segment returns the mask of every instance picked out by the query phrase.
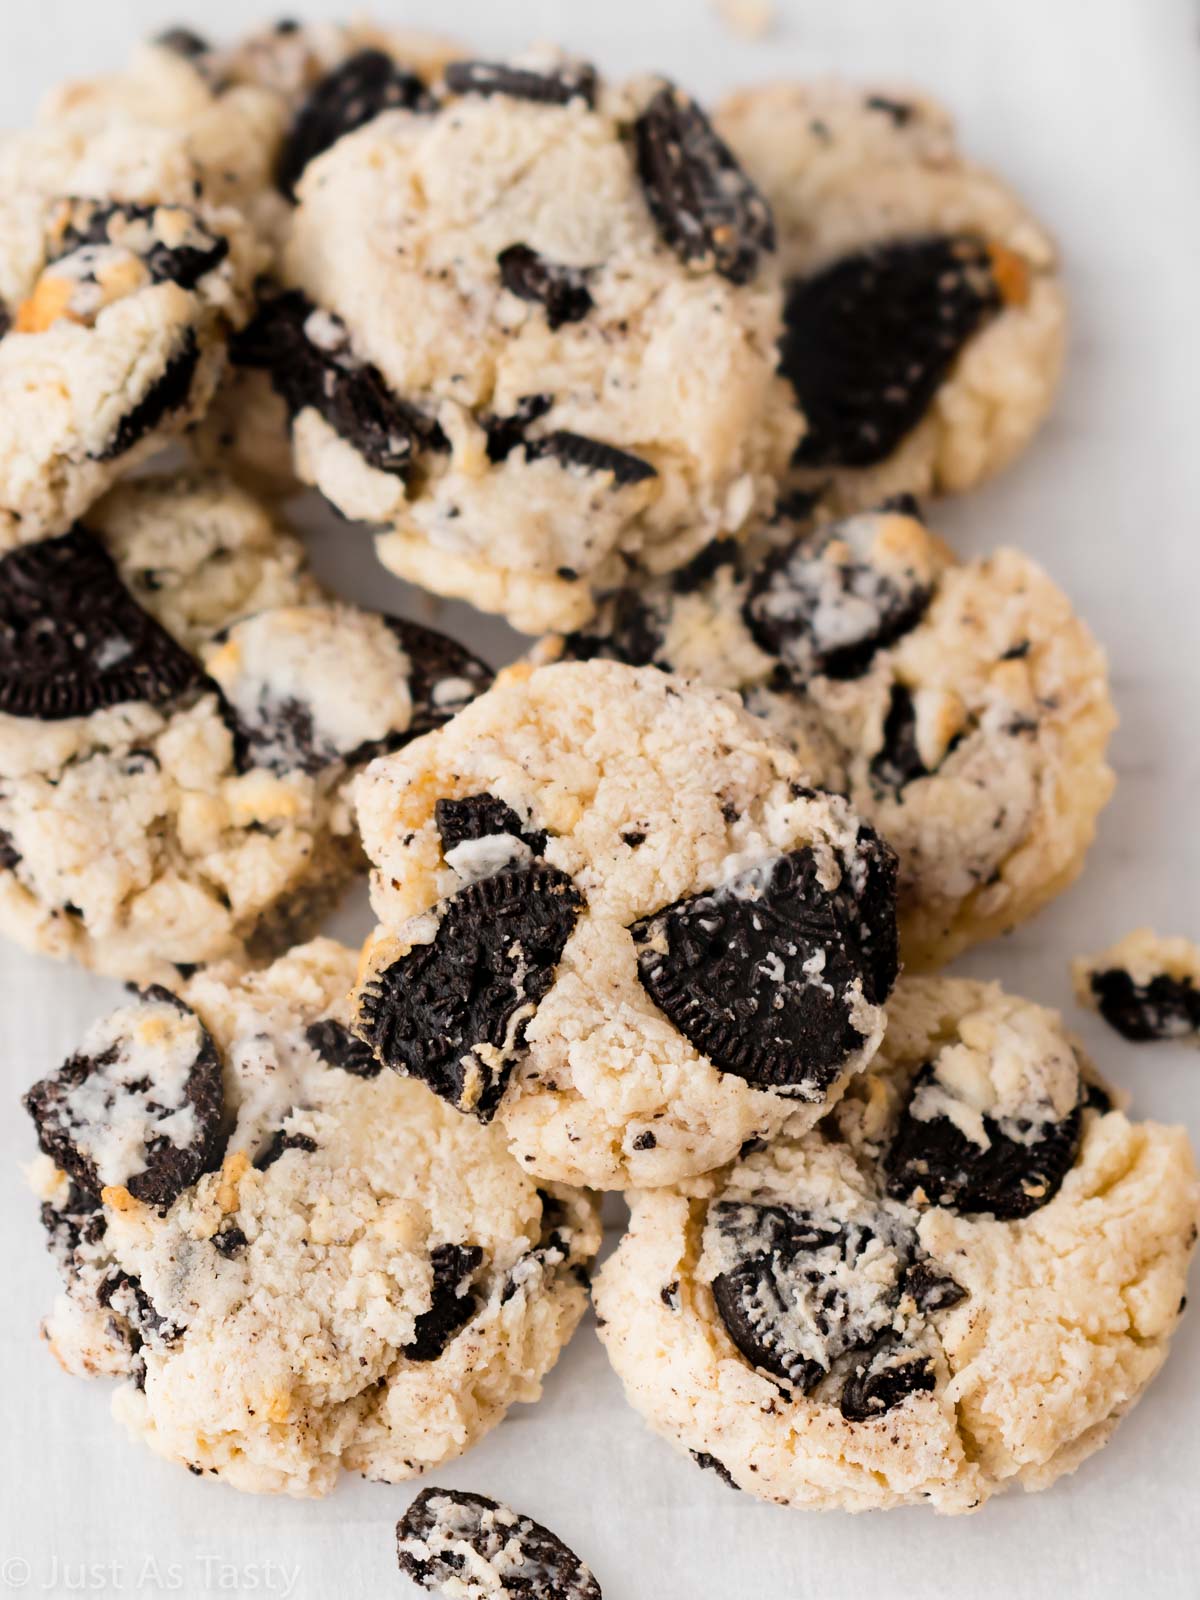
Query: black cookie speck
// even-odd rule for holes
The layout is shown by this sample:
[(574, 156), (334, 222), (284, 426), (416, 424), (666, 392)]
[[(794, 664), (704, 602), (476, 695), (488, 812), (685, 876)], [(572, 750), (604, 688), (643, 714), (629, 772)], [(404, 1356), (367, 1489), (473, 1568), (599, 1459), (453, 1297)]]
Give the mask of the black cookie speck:
[(478, 1300), (470, 1282), (483, 1262), (483, 1253), (478, 1247), (443, 1244), (431, 1250), (432, 1282), (430, 1309), (416, 1318), (413, 1340), (401, 1351), (410, 1361), (427, 1362), (438, 1359), (452, 1338), (472, 1317)]
[(0, 559), (0, 711), (15, 716), (51, 721), (83, 716), (126, 701), (141, 700), (161, 706), (201, 682), (200, 666), (131, 596), (102, 543), (79, 528), (53, 539), (18, 548)]
[(550, 330), (556, 330), (565, 324), (582, 320), (593, 307), (593, 300), (587, 287), (585, 271), (551, 262), (524, 244), (514, 244), (500, 253), (498, 260), (501, 280), (505, 288), (522, 300), (542, 304)]
[(543, 73), (502, 63), (474, 60), (452, 62), (446, 68), (444, 78), (446, 88), (455, 95), (502, 95), (548, 105), (566, 106), (577, 98), (594, 107), (597, 82), (596, 70), (588, 63), (567, 64), (552, 73)]
[(1177, 978), (1165, 973), (1158, 973), (1146, 983), (1137, 983), (1125, 969), (1116, 968), (1093, 972), (1088, 980), (1100, 1014), (1108, 1024), (1126, 1039), (1137, 1042), (1183, 1038), (1200, 1031), (1200, 993), (1190, 976)]
[[(469, 884), (443, 904), (438, 930), (432, 943), (419, 944), (373, 978), (361, 996), (357, 1029), (385, 1065), (418, 1078), (456, 1108), (490, 1122), (508, 1083), (530, 1014), (548, 990), (584, 900), (568, 875), (539, 862), (527, 868), (505, 871)], [(480, 1046), (489, 1046), (487, 1061), (475, 1054)]]
[(809, 278), (796, 280), (787, 293), (780, 367), (793, 386), (809, 426), (794, 457), (799, 464), (815, 467), (866, 467), (885, 459), (920, 421), (960, 350), (1001, 303), (985, 243), (969, 235), (928, 237), (879, 245), (842, 259)]
[(588, 1568), (556, 1535), (540, 1524), (482, 1495), (431, 1487), (422, 1491), (411, 1504), (396, 1528), (399, 1566), (404, 1574), (427, 1590), (462, 1591), (465, 1572), (480, 1578), (477, 1592), (505, 1600), (602, 1600), (600, 1587)]
[(638, 169), (648, 206), (664, 242), (687, 264), (713, 270), (735, 284), (748, 284), (756, 276), (762, 255), (775, 251), (776, 237), (770, 207), (697, 104), (675, 86), (667, 84), (655, 94), (637, 120), (634, 132)]
[(442, 843), (443, 853), (448, 853), (460, 844), (492, 836), (509, 835), (524, 842), (535, 856), (541, 856), (546, 847), (547, 837), (545, 830), (526, 830), (517, 814), (505, 802), (487, 792), (459, 798), (441, 798), (435, 804), (435, 821)]
[(308, 1025), (305, 1031), (305, 1039), (325, 1065), (363, 1079), (375, 1078), (382, 1069), (368, 1045), (354, 1035), (347, 1026), (331, 1018), (325, 1018)]

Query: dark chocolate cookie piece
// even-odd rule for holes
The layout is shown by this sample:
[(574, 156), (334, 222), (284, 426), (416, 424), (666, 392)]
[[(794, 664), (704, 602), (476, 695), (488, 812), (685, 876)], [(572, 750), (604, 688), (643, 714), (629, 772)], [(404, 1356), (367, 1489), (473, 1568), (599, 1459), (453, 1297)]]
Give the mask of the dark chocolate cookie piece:
[(435, 822), (446, 854), (463, 843), (497, 835), (510, 835), (526, 844), (534, 856), (540, 856), (545, 850), (548, 836), (544, 830), (526, 831), (519, 817), (505, 802), (487, 792), (459, 798), (437, 800), (435, 807)]
[(498, 464), (507, 459), (516, 448), (527, 444), (527, 433), (530, 426), (553, 408), (553, 395), (541, 393), (521, 397), (511, 415), (501, 416), (492, 414), (482, 416), (480, 420), (486, 434), (488, 459)]
[[(201, 278), (221, 264), (229, 253), (229, 240), (208, 230), (195, 214), (180, 207), (84, 200), (66, 202), (56, 224), (50, 262), (108, 246), (128, 251), (141, 261), (153, 283), (171, 282), (188, 291), (194, 288)], [(88, 281), (91, 258), (83, 257), (76, 265), (80, 281)], [(188, 227), (181, 235), (180, 216), (188, 218)]]
[(892, 1240), (861, 1222), (841, 1222), (785, 1205), (719, 1201), (708, 1207), (708, 1228), (717, 1232), (717, 1251), (732, 1263), (712, 1281), (715, 1304), (730, 1338), (748, 1362), (808, 1394), (828, 1374), (837, 1360), (848, 1352), (872, 1346), (892, 1324), (912, 1240), (881, 1214), (880, 1225), (897, 1233)]
[[(745, 621), (760, 648), (779, 659), (790, 683), (803, 685), (813, 675), (852, 680), (867, 671), (875, 655), (916, 626), (929, 606), (933, 590), (910, 572), (895, 574), (883, 571), (871, 561), (869, 551), (854, 548), (855, 527), (869, 527), (868, 522), (852, 519), (828, 527), (775, 551), (752, 575), (744, 608)], [(831, 554), (831, 545), (840, 552), (836, 560)]]
[(870, 760), (869, 771), (872, 785), (881, 796), (889, 791), (896, 797), (911, 783), (930, 774), (919, 753), (916, 738), (916, 713), (912, 694), (905, 685), (896, 682), (893, 686), (884, 725), (881, 746)]
[(315, 1153), (318, 1148), (316, 1141), (310, 1136), (300, 1132), (287, 1131), (282, 1128), (277, 1128), (270, 1135), (252, 1164), (260, 1171), (267, 1171), (286, 1154), (290, 1151), (297, 1151), (307, 1154)]
[(933, 1391), (937, 1384), (932, 1360), (908, 1348), (898, 1338), (885, 1334), (877, 1343), (868, 1356), (848, 1377), (843, 1387), (839, 1404), (843, 1419), (853, 1423), (862, 1423), (885, 1415), (913, 1393)]
[(568, 105), (577, 98), (594, 107), (598, 76), (593, 66), (586, 63), (566, 63), (553, 72), (545, 73), (496, 62), (468, 60), (449, 63), (443, 79), (449, 92), (458, 95), (502, 95), (549, 105)]
[(439, 427), (390, 390), (379, 369), (354, 355), (346, 326), (334, 314), (322, 311), (297, 290), (264, 297), (252, 322), (231, 340), (230, 353), (233, 364), (266, 371), (293, 418), (307, 408), (315, 409), (334, 432), (357, 450), (370, 466), (408, 481), (419, 451), (446, 449), (446, 440)]
[(436, 109), (436, 103), (419, 76), (380, 50), (368, 48), (354, 54), (320, 79), (301, 106), (282, 148), (276, 171), (276, 185), (287, 198), (294, 199), (295, 188), (308, 164), (341, 138), (389, 110), (399, 109), (427, 113)]
[(0, 871), (13, 871), (19, 864), (22, 858), (9, 832), (0, 827)]
[(199, 346), (192, 328), (187, 328), (178, 350), (171, 355), (159, 376), (151, 381), (140, 398), (118, 423), (109, 441), (91, 458), (101, 462), (114, 460), (131, 450), (172, 414), (188, 405), (200, 358)]
[(431, 628), (399, 618), (387, 617), (386, 621), (408, 658), (412, 707), (412, 720), (404, 742), (437, 728), (448, 721), (473, 699), (491, 686), (494, 674), (487, 664), (453, 639)]
[(666, 84), (654, 95), (636, 121), (634, 132), (639, 177), (652, 215), (664, 242), (687, 264), (715, 271), (737, 285), (750, 283), (756, 275), (762, 255), (775, 251), (776, 235), (770, 207), (698, 105), (674, 85)]
[(799, 464), (815, 467), (866, 467), (885, 459), (921, 420), (962, 347), (1002, 304), (986, 243), (970, 235), (955, 235), (903, 240), (870, 247), (791, 284), (787, 294), (780, 366), (792, 384), (809, 427), (794, 456)]
[(361, 995), (357, 1030), (385, 1065), (419, 1078), (457, 1109), (491, 1121), (517, 1059), (528, 1021), (549, 987), (584, 900), (568, 875), (554, 868), (538, 863), (471, 882), (444, 903), (434, 941), (417, 945), (372, 978)]
[(870, 849), (879, 866), (853, 872), (870, 891), (872, 907), (859, 902), (849, 872), (834, 892), (821, 885), (815, 852), (807, 847), (742, 874), (724, 886), (681, 901), (633, 925), (640, 979), (648, 994), (693, 1045), (718, 1067), (760, 1087), (812, 1102), (821, 1100), (863, 1038), (849, 1019), (859, 987), (869, 1000), (882, 998), (894, 977), (894, 901), (887, 892), (889, 850), (876, 839)]
[(675, 668), (665, 647), (675, 599), (706, 590), (724, 567), (737, 565), (738, 547), (734, 540), (713, 541), (668, 578), (640, 587), (628, 586), (614, 591), (603, 600), (591, 625), (564, 638), (562, 658), (572, 660), (609, 659), (636, 666), (655, 665), (669, 672)]
[(10, 715), (51, 721), (84, 716), (127, 701), (141, 700), (162, 706), (201, 682), (200, 666), (131, 596), (102, 543), (81, 528), (55, 538), (18, 548), (0, 559), (0, 710)]
[[(1004, 1221), (1021, 1219), (1053, 1200), (1076, 1157), (1081, 1131), (1081, 1111), (1077, 1105), (1064, 1120), (1042, 1124), (1020, 1121), (1014, 1138), (1004, 1131), (999, 1122), (985, 1114), (982, 1123), (990, 1145), (985, 1149), (967, 1137), (949, 1117), (918, 1118), (906, 1107), (886, 1159), (889, 1194), (911, 1204), (942, 1206), (959, 1213), (986, 1213)], [(934, 1067), (926, 1066), (914, 1081), (913, 1094), (934, 1080)]]
[(462, 1593), (465, 1573), (478, 1579), (478, 1594), (522, 1600), (601, 1600), (601, 1590), (594, 1576), (573, 1552), (547, 1528), (489, 1498), (467, 1492), (428, 1487), (415, 1498), (396, 1528), (399, 1566), (407, 1576), (427, 1590)]
[(913, 1298), (918, 1310), (929, 1313), (949, 1308), (959, 1303), (967, 1297), (967, 1291), (948, 1274), (926, 1258), (913, 1263), (908, 1269), (903, 1280), (902, 1291)]
[(604, 442), (566, 430), (556, 431), (525, 441), (527, 460), (550, 458), (566, 468), (575, 468), (588, 473), (612, 475), (615, 488), (631, 487), (658, 476), (657, 469), (644, 459)]
[(105, 1187), (124, 1187), (134, 1198), (165, 1212), (175, 1199), (221, 1159), (224, 1100), (221, 1064), (212, 1039), (192, 1010), (167, 990), (155, 985), (93, 1029), (91, 1054), (74, 1054), (57, 1073), (32, 1086), (22, 1100), (37, 1129), (39, 1146), (86, 1193), (97, 1197)]
[(1136, 982), (1127, 970), (1116, 968), (1093, 972), (1088, 980), (1100, 1014), (1106, 1022), (1126, 1039), (1137, 1042), (1183, 1038), (1200, 1031), (1200, 993), (1190, 977), (1177, 978), (1165, 973), (1158, 973), (1146, 983)]
[(413, 1340), (401, 1350), (408, 1360), (422, 1363), (437, 1360), (452, 1338), (473, 1316), (478, 1298), (471, 1283), (483, 1261), (483, 1251), (475, 1246), (441, 1244), (431, 1251), (432, 1280), (430, 1309), (416, 1318)]
[(375, 1078), (382, 1069), (368, 1045), (354, 1035), (348, 1027), (332, 1018), (325, 1018), (311, 1024), (305, 1029), (305, 1039), (325, 1065), (364, 1079)]
[(582, 320), (594, 306), (586, 281), (586, 274), (583, 270), (553, 263), (524, 244), (515, 244), (502, 251), (497, 259), (503, 286), (520, 299), (543, 305), (550, 329), (555, 331), (564, 324)]

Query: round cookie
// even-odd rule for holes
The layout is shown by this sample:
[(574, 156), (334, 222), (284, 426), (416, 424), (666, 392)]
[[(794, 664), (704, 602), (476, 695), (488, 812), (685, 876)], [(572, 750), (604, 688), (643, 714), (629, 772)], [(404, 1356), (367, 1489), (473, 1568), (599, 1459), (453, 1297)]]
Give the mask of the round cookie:
[(852, 1511), (924, 1503), (944, 1513), (968, 1512), (1005, 1487), (1043, 1488), (1102, 1445), (1162, 1365), (1182, 1308), (1200, 1194), (1185, 1130), (1132, 1121), (1115, 1108), (1055, 1014), (982, 983), (932, 978), (901, 980), (889, 1004), (888, 1032), (878, 1055), (819, 1128), (781, 1139), (686, 1187), (633, 1194), (630, 1230), (599, 1276), (594, 1293), (601, 1338), (632, 1402), (650, 1425), (741, 1489), (781, 1504)]
[(781, 366), (792, 382), (808, 427), (794, 458), (792, 486), (819, 494), (834, 511), (858, 510), (894, 493), (963, 492), (1000, 469), (1023, 449), (1047, 413), (1057, 385), (1065, 340), (1065, 304), (1053, 242), (1004, 183), (960, 156), (948, 112), (927, 97), (866, 89), (834, 80), (758, 87), (733, 94), (721, 105), (716, 122), (774, 208), (787, 287)]
[(808, 788), (804, 766), (728, 695), (676, 683), (658, 672), (602, 662), (513, 670), (443, 730), (368, 768), (357, 786), (358, 823), (372, 864), (372, 900), (382, 925), (364, 952), (356, 1027), (386, 1065), (419, 1077), (461, 1111), (501, 1122), (516, 1157), (533, 1174), (602, 1188), (668, 1183), (725, 1162), (749, 1139), (814, 1121), (870, 1058), (883, 1031), (883, 1004), (895, 975), (894, 856), (842, 799)]
[(939, 966), (973, 943), (1013, 928), (1076, 878), (1114, 781), (1103, 757), (1114, 720), (1103, 654), (1060, 590), (1032, 561), (1011, 548), (963, 565), (923, 525), (912, 502), (900, 502), (817, 527), (781, 514), (753, 546), (715, 545), (681, 573), (609, 597), (584, 631), (540, 646), (540, 656), (613, 657), (732, 689), (782, 737), (797, 746), (815, 781), (841, 791), (898, 852), (901, 950), (910, 969)]
[(382, 115), (340, 139), (304, 169), (283, 263), (284, 286), (238, 343), (238, 362), (267, 371), (292, 417), (297, 472), (351, 518), (387, 525), (377, 544), (384, 565), (425, 587), (502, 613), (525, 632), (578, 624), (590, 611), (592, 588), (620, 582), (631, 570), (668, 571), (717, 534), (738, 534), (771, 504), (800, 428), (786, 383), (775, 373), (782, 296), (769, 211), (692, 100), (659, 79), (610, 86), (589, 67), (548, 54), (517, 64), (451, 62), (435, 95)]
[(1098, 1012), (1110, 1026), (1131, 1042), (1180, 1039), (1200, 1044), (1200, 946), (1187, 938), (1157, 935), (1151, 928), (1138, 928), (1098, 955), (1077, 958), (1072, 967), (1076, 996), (1081, 1004)]
[(194, 977), (175, 997), (160, 989), (140, 992), (86, 1035), (80, 1052), (25, 1097), (45, 1154), (31, 1169), (50, 1243), (66, 1284), (43, 1333), (68, 1372), (122, 1376), (113, 1411), (133, 1435), (167, 1458), (248, 1491), (318, 1496), (333, 1488), (341, 1467), (392, 1483), (459, 1455), (499, 1421), (513, 1402), (532, 1399), (587, 1306), (585, 1267), (601, 1241), (595, 1203), (570, 1190), (538, 1188), (507, 1155), (500, 1133), (454, 1113), (416, 1083), (382, 1071), (346, 1028), (344, 998), (355, 974), (353, 952), (319, 939), (255, 973), (227, 963)]
[(131, 481), (89, 509), (86, 527), (0, 556), (0, 930), (30, 948), (139, 981), (173, 981), (178, 966), (279, 948), (308, 928), (362, 862), (349, 807), (348, 780), (367, 759), (439, 724), (491, 679), (483, 664), (432, 630), (327, 601), (305, 568), (301, 548), (247, 495), (213, 474), (184, 474)]

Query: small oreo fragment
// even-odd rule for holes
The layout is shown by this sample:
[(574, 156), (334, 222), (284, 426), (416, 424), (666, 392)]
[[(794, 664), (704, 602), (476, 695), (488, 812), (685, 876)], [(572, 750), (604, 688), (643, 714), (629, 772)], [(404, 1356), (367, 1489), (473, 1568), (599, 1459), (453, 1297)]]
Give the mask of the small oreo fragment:
[(594, 67), (586, 63), (565, 64), (554, 72), (545, 73), (501, 63), (469, 60), (452, 62), (445, 69), (444, 80), (447, 90), (454, 95), (502, 95), (543, 104), (565, 106), (578, 98), (594, 108), (598, 79)]
[(601, 441), (566, 430), (559, 430), (525, 442), (527, 460), (551, 458), (565, 468), (575, 468), (591, 473), (612, 475), (615, 487), (621, 488), (633, 486), (658, 476), (657, 469), (644, 459)]
[(199, 684), (202, 676), (197, 662), (131, 596), (102, 543), (78, 527), (62, 536), (19, 548), (0, 559), (0, 711), (10, 715), (52, 721), (85, 716), (117, 704), (138, 700), (161, 706)]
[(892, 688), (888, 710), (884, 720), (882, 744), (870, 761), (869, 772), (873, 786), (881, 793), (888, 791), (897, 796), (911, 783), (930, 774), (919, 753), (916, 737), (916, 710), (910, 689), (897, 682)]
[[(967, 1137), (949, 1116), (921, 1118), (912, 1114), (910, 1097), (885, 1162), (889, 1194), (908, 1203), (945, 1207), (960, 1214), (987, 1213), (1002, 1221), (1017, 1220), (1031, 1214), (1054, 1199), (1077, 1154), (1082, 1120), (1079, 1104), (1064, 1119), (1041, 1124), (1022, 1119), (1010, 1136), (995, 1118), (982, 1114), (987, 1149)], [(934, 1067), (925, 1066), (913, 1082), (913, 1095), (934, 1082)]]
[[(66, 201), (56, 226), (49, 265), (82, 251), (100, 252), (107, 247), (128, 252), (140, 260), (153, 283), (171, 282), (186, 290), (192, 290), (203, 276), (218, 267), (229, 253), (229, 240), (209, 231), (192, 212), (179, 207), (86, 200)], [(103, 257), (91, 256), (97, 268)], [(87, 266), (88, 262), (80, 262), (81, 276)], [(186, 219), (186, 229), (181, 229), (181, 219)]]
[(866, 897), (860, 902), (850, 887), (850, 872), (834, 892), (822, 886), (817, 859), (811, 847), (777, 857), (769, 866), (751, 869), (721, 887), (678, 902), (632, 925), (641, 983), (657, 1006), (716, 1067), (756, 1086), (811, 1102), (820, 1101), (863, 1037), (849, 1019), (859, 993), (873, 1003), (883, 999), (895, 978), (894, 855), (872, 834), (855, 869)]
[(674, 85), (666, 84), (651, 98), (634, 127), (638, 172), (652, 216), (664, 241), (684, 263), (715, 271), (736, 285), (749, 284), (757, 273), (761, 257), (775, 250), (776, 234), (770, 207), (698, 105)]
[(437, 1360), (452, 1338), (473, 1316), (477, 1299), (470, 1282), (483, 1262), (483, 1251), (477, 1247), (443, 1244), (433, 1248), (430, 1256), (432, 1272), (431, 1305), (429, 1310), (416, 1318), (413, 1341), (402, 1348), (402, 1354), (409, 1360), (422, 1363)]
[(355, 1036), (348, 1027), (332, 1018), (324, 1018), (307, 1026), (305, 1033), (306, 1041), (326, 1066), (343, 1071), (360, 1078), (368, 1079), (376, 1077), (382, 1069), (367, 1044)]
[(443, 854), (448, 854), (462, 844), (494, 836), (508, 835), (521, 840), (536, 857), (545, 851), (548, 836), (544, 830), (526, 831), (516, 813), (505, 802), (487, 792), (459, 798), (439, 799), (435, 806), (435, 821), (442, 842)]
[(548, 412), (553, 406), (553, 396), (548, 394), (533, 394), (521, 398), (511, 414), (506, 416), (488, 415), (481, 418), (487, 439), (488, 459), (496, 463), (506, 460), (516, 448), (527, 443), (527, 431), (530, 425)]
[(1133, 1042), (1178, 1039), (1200, 1032), (1200, 993), (1190, 976), (1178, 978), (1166, 973), (1157, 973), (1145, 983), (1138, 983), (1123, 967), (1091, 972), (1089, 984), (1100, 1014), (1120, 1035)]
[(309, 163), (347, 134), (368, 123), (384, 111), (398, 109), (426, 113), (437, 108), (422, 79), (380, 50), (367, 48), (349, 57), (317, 82), (298, 111), (282, 149), (276, 171), (276, 185), (288, 199), (294, 199), (295, 187)]
[(792, 385), (808, 425), (794, 458), (798, 464), (814, 467), (867, 467), (885, 459), (923, 418), (936, 392), (964, 345), (1002, 304), (987, 243), (970, 235), (922, 237), (873, 246), (792, 283), (786, 297), (780, 368)]
[(690, 1450), (690, 1454), (695, 1463), (703, 1470), (712, 1471), (724, 1481), (730, 1488), (740, 1492), (740, 1487), (729, 1471), (720, 1460), (707, 1451)]
[(385, 622), (396, 638), (409, 661), (412, 720), (404, 742), (441, 726), (492, 685), (494, 674), (487, 664), (448, 636), (428, 627), (401, 618), (385, 617)]
[(885, 1334), (864, 1361), (848, 1377), (843, 1387), (839, 1404), (843, 1419), (853, 1423), (862, 1423), (880, 1417), (900, 1404), (911, 1394), (932, 1391), (936, 1386), (936, 1376), (931, 1359), (907, 1349), (895, 1336)]
[(428, 1487), (414, 1499), (396, 1528), (399, 1567), (409, 1578), (426, 1589), (475, 1600), (602, 1600), (599, 1584), (584, 1563), (549, 1529), (487, 1497), (462, 1491)]
[(124, 1188), (133, 1198), (165, 1212), (179, 1195), (219, 1162), (223, 1147), (222, 1123), (224, 1104), (222, 1066), (212, 1039), (193, 1011), (167, 990), (154, 985), (141, 993), (136, 1000), (95, 1024), (86, 1036), (83, 1050), (29, 1090), (22, 1101), (37, 1127), (39, 1147), (89, 1196), (99, 1197), (106, 1188)]
[(469, 883), (442, 904), (439, 924), (433, 942), (412, 945), (408, 952), (374, 975), (362, 992), (356, 1029), (385, 1065), (418, 1078), (450, 1104), (487, 1122), (494, 1116), (516, 1061), (528, 1022), (553, 981), (555, 971), (584, 900), (567, 874), (540, 862), (515, 870), (505, 870)]
[(160, 375), (152, 381), (136, 404), (119, 422), (110, 440), (92, 459), (102, 462), (113, 460), (125, 454), (149, 434), (168, 416), (187, 405), (200, 358), (199, 346), (193, 330), (188, 328), (179, 350), (171, 356)]
[(553, 263), (523, 244), (514, 244), (501, 252), (497, 259), (503, 286), (520, 299), (540, 304), (545, 308), (548, 325), (553, 332), (564, 324), (582, 320), (594, 306), (586, 284), (586, 273), (582, 270)]

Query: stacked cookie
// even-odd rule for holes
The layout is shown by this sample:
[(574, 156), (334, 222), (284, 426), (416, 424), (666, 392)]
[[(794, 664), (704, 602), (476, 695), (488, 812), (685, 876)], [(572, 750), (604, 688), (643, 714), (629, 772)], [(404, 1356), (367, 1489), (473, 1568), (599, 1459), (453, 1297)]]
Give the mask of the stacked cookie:
[[(30, 947), (132, 980), (134, 994), (25, 1097), (43, 1153), (32, 1174), (65, 1288), (44, 1332), (69, 1371), (120, 1376), (116, 1411), (155, 1451), (247, 1489), (319, 1495), (347, 1468), (393, 1483), (461, 1453), (538, 1386), (583, 1315), (602, 1190), (627, 1192), (632, 1222), (594, 1288), (602, 1339), (633, 1403), (654, 1427), (739, 1487), (788, 1505), (968, 1509), (1010, 1486), (1042, 1487), (1100, 1445), (1159, 1368), (1178, 1318), (1197, 1212), (1196, 1174), (1181, 1131), (1132, 1121), (1056, 1015), (996, 987), (939, 975), (955, 954), (1020, 924), (1077, 876), (1113, 782), (1104, 755), (1113, 720), (1103, 654), (1058, 587), (1016, 549), (964, 564), (930, 531), (914, 496), (969, 489), (1020, 451), (1053, 397), (1065, 320), (1052, 243), (1004, 184), (964, 161), (937, 105), (822, 83), (742, 93), (711, 118), (670, 80), (611, 81), (561, 51), (490, 63), (430, 38), (286, 25), (224, 50), (180, 29), (142, 50), (126, 73), (59, 92), (35, 127), (0, 148), (12, 217), (1, 254), (0, 388), (23, 395), (0, 414), (0, 926)], [(306, 485), (372, 534), (383, 566), (437, 595), (465, 597), (535, 638), (497, 680), (465, 641), (342, 602), (320, 587), (273, 503)], [(498, 1559), (513, 1540), (562, 1551), (549, 1532), (482, 1499), (429, 1491), (400, 1546), (414, 1577)], [(313, 934), (342, 886), (368, 864), (377, 927), (360, 956)], [(1195, 966), (1180, 955), (1170, 997), (1149, 974), (1110, 1004), (1189, 1016)], [(130, 479), (129, 471), (174, 439), (196, 463)], [(599, 1590), (562, 1552), (563, 1593)], [(1115, 961), (1080, 979), (1105, 1005)]]

